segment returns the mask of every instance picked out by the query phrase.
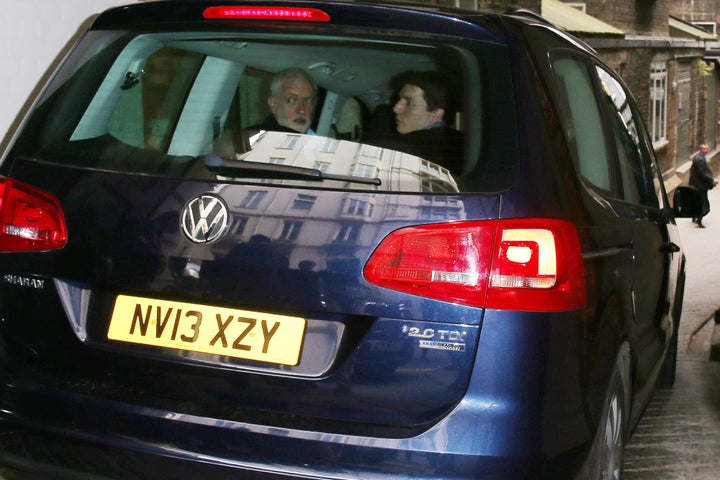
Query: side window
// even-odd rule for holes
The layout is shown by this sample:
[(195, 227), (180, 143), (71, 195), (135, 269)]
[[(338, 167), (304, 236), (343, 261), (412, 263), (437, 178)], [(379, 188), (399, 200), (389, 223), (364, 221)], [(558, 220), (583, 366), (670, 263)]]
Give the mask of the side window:
[(140, 148), (162, 152), (167, 152), (172, 136), (186, 99), (204, 59), (204, 55), (166, 47), (158, 50), (147, 58), (143, 69), (138, 73), (129, 72), (122, 87), (122, 95), (108, 123), (108, 133), (122, 142)]
[(601, 103), (607, 110), (612, 139), (617, 154), (621, 184), (620, 197), (629, 202), (645, 204), (653, 206), (657, 206), (656, 198), (653, 192), (652, 183), (652, 172), (650, 159), (643, 155), (643, 147), (640, 136), (642, 125), (640, 118), (633, 108), (629, 95), (618, 81), (609, 72), (597, 66), (597, 71), (604, 96), (601, 99)]
[(579, 170), (583, 177), (597, 187), (609, 193), (614, 193), (614, 183), (611, 176), (611, 157), (608, 153), (603, 127), (602, 116), (598, 106), (593, 82), (586, 62), (580, 59), (568, 56), (558, 56), (553, 61), (553, 70), (559, 89), (559, 110), (570, 148), (574, 153)]

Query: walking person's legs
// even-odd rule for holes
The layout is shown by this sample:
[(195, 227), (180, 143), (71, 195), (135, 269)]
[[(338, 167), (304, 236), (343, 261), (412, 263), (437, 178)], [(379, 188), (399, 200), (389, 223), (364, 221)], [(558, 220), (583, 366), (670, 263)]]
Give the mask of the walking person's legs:
[[(703, 201), (707, 207), (707, 211), (709, 212), (709, 206), (708, 191), (703, 189), (702, 193)], [(704, 215), (699, 217), (691, 219), (695, 223), (696, 223), (699, 228), (705, 228), (705, 225), (701, 222)]]

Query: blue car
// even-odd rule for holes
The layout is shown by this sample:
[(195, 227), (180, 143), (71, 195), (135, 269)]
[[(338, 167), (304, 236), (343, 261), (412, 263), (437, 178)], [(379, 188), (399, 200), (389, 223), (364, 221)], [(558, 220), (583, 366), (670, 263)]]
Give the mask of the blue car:
[(672, 386), (686, 264), (674, 218), (698, 216), (706, 208), (693, 191), (678, 187), (670, 204), (641, 115), (624, 83), (587, 46), (528, 12), (486, 13), (441, 8), (435, 5), (349, 2), (168, 0), (112, 8), (97, 17), (39, 94), (2, 156), (0, 182), (0, 466), (25, 476), (54, 479), (601, 479), (622, 477), (623, 446), (657, 385)]

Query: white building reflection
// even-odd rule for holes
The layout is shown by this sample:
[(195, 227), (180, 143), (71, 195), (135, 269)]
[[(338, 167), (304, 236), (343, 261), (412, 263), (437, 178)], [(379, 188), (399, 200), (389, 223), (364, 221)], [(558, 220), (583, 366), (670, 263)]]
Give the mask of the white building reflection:
[[(264, 132), (255, 140), (251, 151), (238, 157), (241, 160), (315, 169), (330, 176), (354, 177), (361, 181), (326, 180), (322, 182), (301, 180), (236, 178), (253, 184), (240, 187), (231, 181), (221, 186), (219, 191), (231, 210), (232, 219), (229, 235), (213, 249), (217, 257), (232, 247), (228, 242), (247, 241), (258, 236), (269, 239), (287, 255), (289, 269), (325, 270), (334, 259), (352, 258), (355, 251), (370, 248), (376, 241), (380, 229), (387, 230), (392, 224), (423, 223), (466, 219), (461, 198), (453, 194), (459, 192), (455, 180), (447, 169), (415, 156), (374, 146), (324, 137), (278, 132)], [(380, 186), (362, 183), (362, 179), (380, 179)], [(281, 185), (301, 188), (275, 188)], [(446, 193), (450, 195), (433, 195), (437, 193)]]

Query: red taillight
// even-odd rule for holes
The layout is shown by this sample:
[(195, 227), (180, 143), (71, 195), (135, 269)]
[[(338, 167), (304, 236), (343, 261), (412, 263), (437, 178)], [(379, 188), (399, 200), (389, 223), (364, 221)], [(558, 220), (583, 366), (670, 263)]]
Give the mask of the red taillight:
[(491, 268), (486, 308), (546, 311), (557, 311), (581, 308), (586, 305), (586, 288), (582, 253), (576, 229), (573, 224), (565, 221), (552, 219), (521, 219), (499, 221), (493, 261)]
[(55, 249), (63, 247), (67, 241), (67, 234), (64, 218), (59, 202), (49, 194), (9, 178), (0, 177), (0, 251), (31, 251)]
[(381, 243), (365, 266), (364, 275), (369, 282), (384, 287), (436, 299), (485, 308), (533, 311), (556, 311), (580, 308), (586, 305), (585, 278), (580, 246), (575, 227), (569, 222), (551, 219), (521, 219), (515, 220), (463, 222), (403, 228), (392, 233)]
[(282, 20), (305, 21), (327, 22), (331, 20), (328, 14), (321, 10), (313, 8), (286, 7), (244, 6), (215, 6), (204, 9), (203, 17), (207, 19), (239, 19), (262, 20)]

